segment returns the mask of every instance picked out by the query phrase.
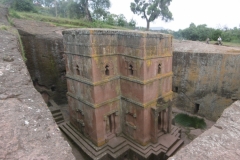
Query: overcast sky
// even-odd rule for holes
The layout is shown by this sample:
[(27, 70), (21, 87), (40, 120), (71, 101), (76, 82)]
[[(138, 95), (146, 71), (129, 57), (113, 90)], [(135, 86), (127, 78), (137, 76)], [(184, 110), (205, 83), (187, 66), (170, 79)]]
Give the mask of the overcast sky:
[[(173, 15), (174, 20), (166, 23), (160, 19), (160, 18), (151, 23), (150, 22), (150, 27), (163, 27), (167, 29), (175, 30), (176, 31), (180, 29), (184, 29), (188, 27), (192, 22), (197, 25), (202, 24), (207, 24), (208, 27), (217, 28), (225, 26), (229, 28), (240, 27), (240, 0), (182, 0), (172, 0), (169, 8)], [(111, 0), (111, 5), (110, 12), (116, 14), (124, 14), (129, 21), (132, 18), (137, 22), (137, 26), (141, 26), (146, 27), (146, 21), (142, 19), (138, 16), (133, 14), (130, 9), (130, 3), (135, 0)]]

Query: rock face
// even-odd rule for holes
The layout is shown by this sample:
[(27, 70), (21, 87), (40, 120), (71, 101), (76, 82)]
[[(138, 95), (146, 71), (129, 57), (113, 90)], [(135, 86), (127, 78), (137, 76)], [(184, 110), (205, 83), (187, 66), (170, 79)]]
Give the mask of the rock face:
[(213, 127), (205, 132), (197, 138), (193, 140), (190, 144), (181, 149), (176, 155), (168, 159), (169, 160), (201, 160), (205, 159), (210, 160), (224, 160), (222, 159), (235, 160), (240, 159), (240, 136), (239, 138), (240, 132), (240, 125), (239, 127), (240, 119), (240, 101), (236, 101), (236, 102), (226, 109)]
[(20, 159), (18, 160), (35, 159), (51, 160), (53, 159), (64, 160), (68, 159), (70, 160), (75, 159), (71, 153), (71, 149), (67, 142), (63, 140), (60, 132), (40, 94), (35, 90), (32, 84), (32, 81), (19, 51), (17, 36), (13, 34), (18, 31), (10, 27), (6, 18), (7, 14), (7, 9), (0, 6), (0, 26), (5, 26), (4, 29), (0, 29), (0, 103), (0, 159)]
[(178, 94), (176, 101), (176, 106), (184, 110), (188, 111), (192, 113), (196, 113), (209, 119), (213, 120), (217, 120), (225, 108), (231, 104), (234, 101), (240, 98), (240, 92), (239, 88), (240, 84), (240, 63), (238, 63), (240, 60), (240, 49), (238, 48), (225, 47), (221, 46), (210, 45), (199, 42), (192, 42), (188, 41), (184, 42), (178, 42), (176, 41), (172, 44), (174, 45), (173, 60), (173, 70), (174, 74), (173, 79), (173, 91), (177, 92)]
[(20, 33), (26, 55), (27, 60), (26, 64), (29, 72), (34, 83), (35, 88), (41, 93), (47, 103), (49, 98), (52, 98), (56, 103), (61, 104), (67, 103), (66, 95), (67, 89), (66, 81), (65, 76), (66, 71), (65, 70), (65, 63), (63, 53), (63, 45), (61, 31), (63, 28), (52, 26), (49, 24), (41, 22), (26, 20), (21, 20), (15, 19), (14, 24)]

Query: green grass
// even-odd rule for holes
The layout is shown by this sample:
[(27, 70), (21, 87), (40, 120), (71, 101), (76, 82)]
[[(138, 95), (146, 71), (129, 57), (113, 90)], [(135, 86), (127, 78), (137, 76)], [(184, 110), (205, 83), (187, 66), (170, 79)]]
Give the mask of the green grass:
[(236, 47), (240, 47), (240, 43), (236, 42), (223, 42), (223, 45), (226, 46)]
[(27, 60), (25, 51), (23, 45), (21, 38), (18, 31), (17, 31), (16, 35), (17, 35), (20, 47), (22, 55), (24, 62), (28, 61)]
[(187, 127), (192, 127), (198, 129), (196, 128), (202, 129), (206, 128), (206, 124), (204, 120), (204, 119), (196, 117), (197, 116), (190, 116), (186, 114), (180, 113), (181, 114), (177, 114), (174, 119), (176, 123), (177, 123), (182, 126)]
[(0, 25), (0, 30), (6, 30), (7, 31), (9, 27), (10, 26)]
[[(223, 46), (227, 46), (236, 47), (240, 47), (240, 42), (222, 42)], [(211, 41), (208, 43), (213, 44), (217, 43), (217, 41)]]
[(50, 23), (56, 26), (60, 26), (68, 28), (104, 28), (115, 29), (128, 30), (127, 28), (116, 26), (109, 25), (103, 22), (97, 21), (93, 22), (89, 22), (82, 19), (72, 19), (55, 17), (44, 15), (39, 14), (35, 13), (27, 12), (19, 12), (12, 10), (10, 10), (9, 15), (14, 18), (26, 19), (31, 20), (41, 21)]

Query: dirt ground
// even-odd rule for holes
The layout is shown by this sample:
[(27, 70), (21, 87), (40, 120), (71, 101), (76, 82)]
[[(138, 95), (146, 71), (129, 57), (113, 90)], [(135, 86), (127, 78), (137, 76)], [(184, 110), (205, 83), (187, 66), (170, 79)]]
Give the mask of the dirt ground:
[(183, 52), (200, 53), (206, 53), (227, 54), (239, 54), (240, 50), (240, 48), (238, 47), (234, 47), (224, 46), (224, 44), (221, 46), (213, 44), (207, 44), (204, 42), (196, 41), (182, 40), (178, 40), (174, 39), (173, 42), (173, 51), (178, 52), (178, 51)]

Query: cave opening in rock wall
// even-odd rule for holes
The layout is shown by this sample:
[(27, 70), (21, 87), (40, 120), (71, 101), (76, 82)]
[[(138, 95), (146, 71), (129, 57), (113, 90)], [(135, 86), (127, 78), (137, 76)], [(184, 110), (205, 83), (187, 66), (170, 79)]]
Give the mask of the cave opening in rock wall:
[(199, 110), (200, 106), (200, 104), (196, 103), (195, 102), (195, 106), (194, 113), (197, 114)]

